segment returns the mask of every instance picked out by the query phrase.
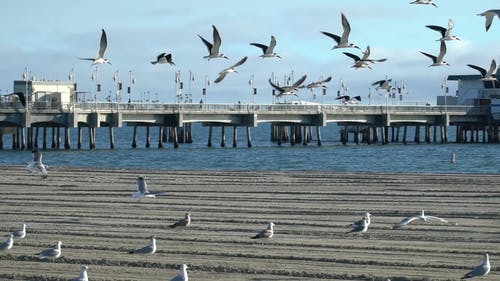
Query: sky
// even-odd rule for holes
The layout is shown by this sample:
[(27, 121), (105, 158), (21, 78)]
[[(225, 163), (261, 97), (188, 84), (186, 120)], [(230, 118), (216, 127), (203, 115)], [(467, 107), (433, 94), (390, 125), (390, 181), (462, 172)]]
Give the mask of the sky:
[[(487, 10), (500, 8), (500, 4), (490, 0), (434, 0), (438, 7), (410, 4), (410, 0), (273, 0), (259, 0), (175, 1), (155, 0), (141, 1), (113, 0), (101, 1), (26, 0), (22, 1), (0, 1), (2, 24), (0, 31), (0, 91), (2, 95), (12, 92), (13, 80), (21, 80), (26, 67), (35, 79), (66, 80), (72, 71), (80, 92), (89, 92), (87, 99), (95, 97), (102, 101), (109, 95), (116, 98), (116, 83), (113, 78), (117, 72), (125, 90), (129, 86), (131, 73), (135, 81), (130, 97), (133, 101), (149, 99), (164, 102), (177, 102), (175, 77), (178, 72), (183, 83), (183, 102), (190, 92), (192, 102), (225, 103), (273, 103), (272, 89), (267, 80), (273, 77), (283, 85), (287, 76), (296, 80), (307, 74), (306, 83), (332, 76), (325, 96), (319, 91), (300, 90), (297, 97), (288, 97), (286, 101), (301, 100), (335, 104), (338, 91), (351, 96), (362, 96), (362, 104), (411, 104), (436, 103), (436, 96), (445, 94), (441, 86), (448, 75), (463, 74), (480, 74), (466, 64), (473, 64), (488, 68), (492, 59), (499, 59), (500, 20), (496, 17), (489, 31), (485, 32), (485, 18), (477, 15)], [(456, 23), (453, 32), (461, 41), (448, 41), (445, 59), (451, 66), (429, 67), (431, 61), (419, 51), (438, 55), (440, 34), (424, 26), (429, 25), (447, 26), (450, 17)], [(113, 64), (98, 65), (97, 76), (102, 86), (101, 92), (95, 95), (95, 83), (91, 78), (95, 71), (90, 62), (77, 57), (95, 57), (102, 29), (106, 29), (108, 45), (105, 55)], [(346, 14), (351, 26), (350, 41), (363, 49), (332, 49), (335, 42), (319, 31), (342, 34), (341, 13)], [(217, 26), (222, 38), (221, 51), (230, 59), (204, 59), (208, 52), (198, 35), (212, 41), (212, 25)], [(387, 62), (375, 63), (372, 70), (351, 68), (353, 60), (342, 53), (349, 52), (359, 55), (369, 44), (372, 58), (387, 58)], [(399, 86), (404, 85), (403, 98), (386, 100), (383, 92), (377, 92), (371, 84), (387, 77)], [(282, 58), (260, 58), (261, 50), (248, 43), (269, 44), (271, 34), (278, 40), (275, 50)], [(221, 70), (237, 62), (245, 56), (249, 56), (247, 62), (238, 68), (238, 73), (230, 73), (220, 84), (213, 83)], [(175, 66), (150, 64), (162, 52), (172, 53)], [(456, 82), (449, 82), (450, 93), (455, 94)], [(207, 89), (207, 96), (201, 95), (207, 80), (211, 82)], [(128, 100), (127, 91), (121, 91), (122, 102)], [(249, 83), (250, 79), (258, 93), (254, 96)]]

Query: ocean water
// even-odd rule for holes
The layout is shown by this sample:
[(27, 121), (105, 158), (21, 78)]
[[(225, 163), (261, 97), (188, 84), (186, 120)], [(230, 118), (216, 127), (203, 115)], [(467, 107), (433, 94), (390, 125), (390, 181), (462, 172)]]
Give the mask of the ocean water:
[[(96, 150), (89, 150), (87, 130), (83, 132), (83, 146), (81, 150), (76, 149), (76, 130), (70, 132), (72, 149), (48, 149), (43, 151), (44, 161), (49, 167), (55, 166), (175, 170), (247, 170), (264, 171), (268, 170), (289, 171), (300, 170), (305, 171), (316, 170), (320, 171), (414, 173), (500, 173), (500, 144), (474, 143), (459, 144), (452, 142), (446, 144), (436, 143), (413, 143), (413, 133), (409, 131), (408, 144), (392, 143), (386, 145), (376, 144), (369, 145), (363, 144), (355, 145), (350, 135), (350, 142), (346, 145), (340, 144), (339, 128), (332, 124), (322, 129), (322, 146), (317, 146), (316, 141), (315, 130), (313, 130), (313, 141), (306, 146), (299, 144), (292, 146), (286, 142), (279, 146), (270, 140), (270, 126), (261, 125), (252, 129), (252, 148), (246, 147), (246, 130), (239, 128), (238, 133), (238, 147), (233, 149), (233, 128), (226, 128), (226, 147), (220, 147), (221, 129), (214, 127), (212, 147), (207, 147), (208, 137), (208, 127), (194, 126), (193, 131), (194, 144), (181, 143), (179, 148), (174, 149), (172, 143), (165, 143), (163, 149), (158, 149), (158, 128), (151, 128), (151, 148), (145, 148), (146, 139), (145, 128), (139, 128), (137, 148), (131, 148), (132, 138), (132, 127), (115, 128), (115, 149), (109, 149), (109, 136), (107, 128), (98, 128), (96, 134)], [(11, 149), (11, 136), (4, 136), (4, 149), (0, 151), (0, 165), (25, 165), (31, 160), (31, 150), (15, 151)], [(454, 141), (454, 128), (450, 127), (449, 141)], [(450, 163), (453, 152), (456, 156), (456, 163)], [(48, 129), (48, 136), (52, 135)]]

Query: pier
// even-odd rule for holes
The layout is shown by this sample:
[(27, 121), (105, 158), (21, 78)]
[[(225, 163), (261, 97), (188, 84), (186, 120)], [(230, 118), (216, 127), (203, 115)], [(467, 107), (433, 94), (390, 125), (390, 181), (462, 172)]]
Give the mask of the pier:
[[(319, 105), (279, 104), (229, 104), (107, 103), (29, 104), (25, 107), (18, 102), (0, 102), (0, 149), (4, 149), (3, 134), (12, 134), (12, 148), (21, 150), (36, 147), (58, 149), (71, 149), (70, 136), (70, 128), (77, 128), (78, 135), (76, 148), (80, 149), (84, 147), (84, 143), (82, 130), (88, 130), (88, 149), (95, 149), (95, 129), (99, 127), (108, 127), (110, 148), (114, 148), (114, 129), (129, 126), (135, 127), (131, 147), (137, 147), (137, 127), (146, 127), (146, 147), (153, 147), (155, 140), (150, 139), (150, 130), (158, 130), (157, 148), (162, 148), (166, 142), (171, 142), (176, 149), (182, 143), (192, 142), (192, 124), (199, 123), (209, 131), (207, 145), (213, 147), (212, 137), (215, 129), (220, 129), (221, 137), (220, 147), (226, 147), (226, 132), (232, 131), (232, 147), (238, 147), (238, 129), (243, 128), (246, 136), (246, 146), (252, 147), (251, 129), (263, 123), (271, 124), (270, 140), (280, 145), (284, 143), (308, 145), (314, 139), (317, 145), (322, 145), (322, 130), (328, 123), (336, 123), (341, 129), (340, 142), (344, 144), (351, 142), (368, 144), (398, 142), (404, 143), (411, 142), (448, 142), (448, 127), (453, 126), (457, 129), (455, 142), (499, 142), (499, 121), (491, 112), (489, 106), (453, 106), (339, 105), (325, 104)], [(409, 126), (415, 128), (413, 138), (407, 134)], [(38, 143), (41, 133), (42, 143)], [(52, 140), (49, 147), (48, 136)]]

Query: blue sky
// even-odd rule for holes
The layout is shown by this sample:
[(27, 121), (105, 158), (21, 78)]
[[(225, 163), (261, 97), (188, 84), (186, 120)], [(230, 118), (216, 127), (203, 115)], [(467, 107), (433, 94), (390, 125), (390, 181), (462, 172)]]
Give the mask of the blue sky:
[[(135, 77), (132, 99), (140, 99), (142, 92), (166, 102), (175, 102), (175, 72), (179, 70), (187, 93), (190, 70), (195, 78), (190, 87), (194, 101), (201, 100), (205, 77), (213, 82), (220, 70), (233, 64), (244, 56), (250, 57), (237, 73), (228, 75), (220, 84), (210, 84), (206, 101), (220, 103), (253, 102), (248, 81), (252, 75), (258, 91), (255, 101), (261, 103), (272, 103), (271, 88), (267, 81), (273, 74), (281, 80), (292, 72), (296, 80), (303, 74), (309, 75), (306, 83), (330, 76), (334, 77), (325, 96), (321, 99), (326, 103), (338, 103), (334, 99), (342, 81), (348, 89), (348, 95), (362, 95), (364, 104), (368, 104), (368, 91), (372, 88), (371, 104), (386, 103), (370, 84), (387, 76), (400, 84), (406, 84), (407, 92), (402, 101), (407, 103), (424, 102), (435, 103), (435, 96), (442, 94), (441, 85), (444, 78), (452, 74), (478, 74), (465, 64), (475, 64), (487, 68), (493, 58), (499, 60), (500, 22), (496, 17), (488, 33), (484, 26), (485, 18), (476, 15), (488, 9), (500, 8), (494, 1), (435, 0), (438, 7), (409, 4), (410, 0), (345, 0), (273, 1), (265, 0), (243, 1), (234, 0), (200, 1), (45, 1), (27, 0), (23, 1), (1, 1), (2, 21), (0, 51), (0, 94), (12, 91), (12, 80), (20, 79), (26, 66), (37, 79), (65, 80), (73, 68), (79, 91), (94, 91), (90, 62), (76, 59), (80, 57), (94, 57), (97, 51), (101, 27), (106, 30), (108, 37), (106, 56), (113, 64), (99, 66), (99, 79), (103, 86), (100, 98), (116, 91), (112, 77), (118, 69), (124, 86), (128, 86), (128, 76), (130, 69)], [(372, 70), (351, 68), (352, 60), (343, 54), (344, 51), (360, 54), (358, 50), (350, 49), (330, 50), (335, 43), (319, 31), (342, 34), (340, 12), (345, 13), (352, 27), (350, 40), (364, 49), (369, 44), (374, 58), (388, 58), (386, 62), (375, 64)], [(429, 24), (446, 26), (449, 18), (455, 21), (454, 34), (463, 40), (447, 42), (448, 50), (445, 60), (452, 66), (428, 68), (432, 61), (418, 52), (422, 51), (437, 55), (439, 51), (439, 34), (424, 27)], [(230, 59), (203, 60), (207, 52), (197, 33), (211, 41), (211, 24), (217, 25), (223, 41), (221, 49)], [(254, 42), (268, 44), (272, 34), (278, 41), (275, 51), (284, 58), (259, 59), (260, 50), (248, 44)], [(176, 66), (149, 64), (158, 54), (165, 51), (172, 52)], [(314, 97), (310, 91), (301, 90), (297, 99), (313, 101)], [(316, 91), (316, 101), (320, 101), (320, 92)]]

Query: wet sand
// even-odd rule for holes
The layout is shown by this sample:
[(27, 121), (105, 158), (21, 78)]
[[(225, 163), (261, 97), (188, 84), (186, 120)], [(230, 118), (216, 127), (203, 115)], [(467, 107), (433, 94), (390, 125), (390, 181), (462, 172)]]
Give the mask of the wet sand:
[[(50, 167), (48, 179), (28, 174), (22, 166), (2, 166), (0, 170), (0, 236), (4, 236), (25, 222), (29, 225), (26, 239), (15, 240), (12, 250), (0, 252), (0, 280), (68, 280), (78, 276), (80, 264), (89, 264), (89, 280), (169, 280), (177, 274), (179, 265), (186, 262), (190, 280), (376, 280), (457, 280), (481, 261), (483, 252), (490, 253), (492, 269), (489, 275), (479, 280), (500, 280), (500, 175), (343, 173), (319, 172), (161, 171), (113, 170)], [(404, 217), (418, 214), (423, 208), (427, 214), (447, 219), (449, 223), (429, 223), (419, 222), (398, 230), (390, 229)], [(166, 196), (133, 200), (131, 195), (135, 190), (137, 176), (144, 176), (151, 191), (167, 191)], [(63, 244), (63, 256), (53, 263), (38, 260), (35, 254), (59, 241)], [(346, 234), (350, 223), (360, 218), (368, 210), (373, 216), (368, 232), (360, 235)], [(127, 251), (146, 244), (151, 235), (157, 238), (157, 253), (151, 256), (131, 255)], [(271, 221), (276, 224), (274, 238), (263, 241), (249, 239)], [(185, 229), (172, 229), (167, 226), (183, 217), (186, 212), (192, 213), (192, 224)]]

